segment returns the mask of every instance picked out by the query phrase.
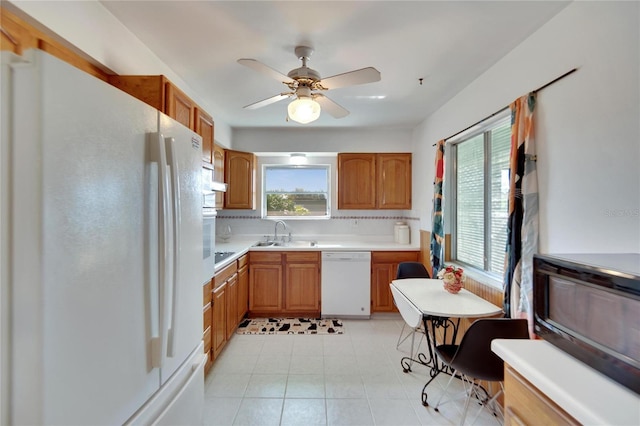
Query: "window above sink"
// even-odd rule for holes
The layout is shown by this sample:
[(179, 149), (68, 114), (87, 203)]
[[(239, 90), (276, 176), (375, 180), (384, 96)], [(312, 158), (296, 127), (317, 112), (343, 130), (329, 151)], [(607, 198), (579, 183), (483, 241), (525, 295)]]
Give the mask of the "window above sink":
[(263, 165), (262, 172), (263, 189), (262, 194), (262, 218), (269, 219), (330, 219), (330, 165), (290, 165), (278, 164), (276, 165)]

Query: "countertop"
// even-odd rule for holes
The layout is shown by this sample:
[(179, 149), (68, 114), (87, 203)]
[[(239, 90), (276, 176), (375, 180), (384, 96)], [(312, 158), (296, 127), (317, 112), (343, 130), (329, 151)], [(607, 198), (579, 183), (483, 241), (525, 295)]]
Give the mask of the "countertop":
[[(257, 242), (265, 239), (261, 236), (239, 236), (231, 238), (228, 242), (216, 241), (215, 251), (220, 252), (234, 252), (234, 255), (216, 264), (216, 272), (250, 251), (367, 251), (419, 251), (420, 247), (418, 243), (412, 244), (399, 244), (389, 240), (367, 237), (339, 236), (324, 236), (320, 237), (306, 236), (294, 237), (292, 241), (282, 246), (258, 247), (253, 247)], [(311, 246), (311, 241), (316, 242), (316, 245)]]
[(497, 339), (492, 342), (491, 349), (520, 374), (568, 413), (581, 423), (587, 425), (640, 425), (640, 396), (549, 343), (543, 340), (515, 340)]

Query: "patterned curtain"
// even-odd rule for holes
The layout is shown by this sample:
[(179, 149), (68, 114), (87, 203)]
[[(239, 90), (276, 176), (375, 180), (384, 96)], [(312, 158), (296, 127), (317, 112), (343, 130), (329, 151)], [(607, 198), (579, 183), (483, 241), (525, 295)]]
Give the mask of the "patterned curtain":
[(444, 150), (445, 144), (444, 140), (440, 140), (437, 145), (435, 160), (435, 171), (432, 222), (431, 240), (430, 245), (431, 257), (432, 277), (435, 277), (443, 264), (444, 258), (444, 240), (443, 203), (444, 167)]
[(538, 197), (535, 144), (534, 135), (534, 112), (536, 100), (535, 91), (514, 101), (510, 106), (511, 112), (511, 140), (509, 206), (504, 284), (504, 310), (507, 316), (516, 318), (521, 317), (528, 318), (530, 333), (533, 334), (533, 255), (538, 250)]

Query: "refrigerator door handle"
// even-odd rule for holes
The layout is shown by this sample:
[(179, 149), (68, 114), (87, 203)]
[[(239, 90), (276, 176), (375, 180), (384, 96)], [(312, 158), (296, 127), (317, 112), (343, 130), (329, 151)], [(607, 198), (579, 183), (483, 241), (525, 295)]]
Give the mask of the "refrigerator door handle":
[(173, 239), (172, 242), (172, 249), (173, 255), (171, 260), (173, 271), (171, 295), (167, 305), (170, 310), (167, 314), (167, 318), (170, 318), (170, 325), (168, 329), (167, 352), (167, 357), (173, 357), (176, 350), (176, 337), (175, 333), (177, 329), (177, 304), (179, 296), (180, 258), (180, 229), (181, 217), (180, 174), (180, 170), (176, 156), (175, 143), (175, 139), (171, 137), (165, 139), (167, 151), (167, 160), (170, 170), (171, 184), (173, 200), (172, 230)]
[(159, 302), (159, 316), (160, 329), (159, 336), (154, 342), (152, 346), (153, 353), (152, 360), (153, 367), (161, 368), (163, 364), (163, 350), (168, 339), (169, 320), (168, 311), (169, 293), (171, 289), (171, 285), (173, 264), (172, 260), (173, 256), (171, 219), (173, 213), (171, 209), (170, 169), (167, 163), (167, 158), (163, 134), (157, 134), (154, 141), (156, 146), (154, 148), (158, 156), (160, 189), (159, 222), (158, 233), (159, 231), (159, 282), (158, 286)]
[(149, 165), (149, 184), (148, 213), (149, 257), (149, 303), (150, 309), (148, 309), (149, 315), (151, 366), (153, 368), (160, 368), (162, 363), (162, 339), (161, 326), (159, 317), (160, 293), (160, 277), (161, 273), (159, 264), (160, 252), (159, 209), (160, 204), (159, 181), (159, 163), (156, 161), (151, 161)]

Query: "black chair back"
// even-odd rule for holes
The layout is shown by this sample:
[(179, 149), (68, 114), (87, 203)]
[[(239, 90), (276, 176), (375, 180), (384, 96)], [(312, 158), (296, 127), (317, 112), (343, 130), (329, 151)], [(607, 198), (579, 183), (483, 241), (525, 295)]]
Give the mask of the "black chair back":
[(430, 278), (429, 273), (426, 268), (422, 263), (418, 262), (400, 262), (397, 269), (396, 279), (419, 278)]
[(478, 319), (471, 325), (464, 335), (450, 365), (458, 372), (481, 380), (494, 381), (503, 381), (504, 375), (503, 360), (491, 351), (491, 341), (498, 338), (507, 339), (529, 339), (527, 319), (491, 318), (492, 319)]

